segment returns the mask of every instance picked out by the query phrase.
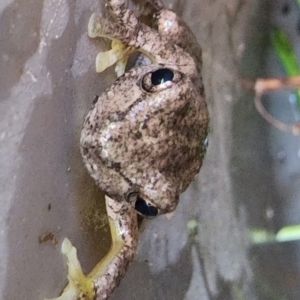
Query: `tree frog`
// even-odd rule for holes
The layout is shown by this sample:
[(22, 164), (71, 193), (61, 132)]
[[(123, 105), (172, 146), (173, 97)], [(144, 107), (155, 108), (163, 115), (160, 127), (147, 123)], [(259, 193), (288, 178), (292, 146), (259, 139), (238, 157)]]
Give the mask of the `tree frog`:
[[(68, 261), (68, 284), (60, 297), (53, 299), (58, 300), (84, 299), (95, 300), (107, 299), (124, 275), (136, 251), (138, 231), (137, 224), (137, 213), (148, 218), (171, 212), (176, 208), (181, 193), (185, 191), (200, 169), (205, 152), (209, 118), (205, 98), (201, 72), (201, 50), (193, 34), (186, 24), (171, 10), (166, 8), (160, 0), (142, 0), (139, 18), (125, 6), (125, 0), (108, 0), (106, 4), (108, 18), (95, 13), (91, 16), (88, 26), (88, 35), (92, 38), (104, 37), (112, 40), (112, 49), (98, 54), (96, 60), (96, 70), (100, 72), (112, 65), (116, 64), (117, 80), (101, 96), (96, 98), (84, 121), (80, 142), (83, 159), (89, 173), (94, 179), (101, 190), (107, 195), (106, 202), (112, 237), (112, 246), (110, 251), (102, 261), (87, 275), (83, 274), (75, 249), (67, 238), (63, 241), (62, 250)], [(125, 73), (125, 69), (129, 56), (136, 51), (141, 52), (141, 57), (135, 67)]]

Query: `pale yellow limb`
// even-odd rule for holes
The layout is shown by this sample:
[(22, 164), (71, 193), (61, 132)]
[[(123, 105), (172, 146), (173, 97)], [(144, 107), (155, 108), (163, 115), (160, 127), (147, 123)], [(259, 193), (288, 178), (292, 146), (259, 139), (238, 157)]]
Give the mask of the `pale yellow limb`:
[(69, 283), (64, 290), (61, 296), (57, 298), (52, 298), (47, 300), (72, 300), (79, 299), (83, 298), (83, 294), (86, 298), (84, 299), (94, 299), (95, 293), (93, 286), (93, 282), (87, 277), (83, 274), (81, 266), (79, 261), (77, 257), (77, 251), (75, 247), (71, 243), (66, 237), (63, 241), (61, 249), (62, 254), (66, 257), (67, 261), (68, 269), (68, 277)]
[(61, 295), (57, 298), (47, 299), (50, 300), (104, 300), (108, 298), (117, 285), (117, 284), (124, 275), (129, 264), (132, 260), (137, 246), (137, 235), (138, 233), (136, 213), (133, 208), (126, 203), (119, 203), (106, 196), (106, 204), (110, 227), (112, 240), (112, 245), (110, 250), (106, 256), (102, 259), (88, 275), (84, 275), (79, 261), (77, 257), (77, 253), (76, 249), (66, 237), (62, 244), (61, 252), (67, 258), (68, 268), (68, 278), (69, 282)]

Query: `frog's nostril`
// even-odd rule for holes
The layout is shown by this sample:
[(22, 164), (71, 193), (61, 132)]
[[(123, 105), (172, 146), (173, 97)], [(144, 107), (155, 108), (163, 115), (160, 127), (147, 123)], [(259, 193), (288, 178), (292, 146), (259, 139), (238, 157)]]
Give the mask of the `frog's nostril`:
[(135, 203), (135, 210), (136, 210), (141, 214), (147, 217), (153, 217), (157, 216), (158, 212), (157, 208), (152, 205), (152, 204), (146, 201), (140, 197), (138, 196)]
[(172, 81), (174, 74), (172, 70), (165, 68), (161, 69), (159, 69), (153, 72), (151, 76), (151, 81), (153, 85), (158, 85), (168, 81)]

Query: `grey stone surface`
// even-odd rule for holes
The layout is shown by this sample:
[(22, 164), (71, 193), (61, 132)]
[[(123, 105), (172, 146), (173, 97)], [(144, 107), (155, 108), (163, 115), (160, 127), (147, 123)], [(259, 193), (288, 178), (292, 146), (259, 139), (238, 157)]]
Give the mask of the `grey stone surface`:
[[(115, 78), (112, 68), (98, 75), (94, 70), (94, 61), (97, 51), (109, 48), (105, 41), (89, 41), (86, 33), (87, 21), (92, 11), (101, 10), (104, 3), (95, 1), (43, 0), (19, 1), (2, 1), (0, 5), (0, 100), (0, 191), (0, 298), (5, 300), (30, 299), (40, 299), (57, 296), (66, 283), (66, 273), (59, 250), (61, 240), (68, 236), (77, 248), (85, 270), (89, 271), (107, 250), (109, 241), (104, 224), (102, 196), (86, 173), (79, 152), (79, 139), (81, 124), (95, 94), (101, 93)], [(253, 63), (259, 55), (261, 31), (263, 27), (261, 2), (248, 0), (200, 0), (179, 2), (184, 17), (195, 33), (204, 51), (203, 55), (204, 65), (203, 74), (211, 117), (210, 145), (202, 171), (182, 197), (179, 207), (169, 221), (165, 216), (144, 223), (136, 259), (111, 299), (255, 299), (252, 286), (252, 273), (247, 255), (248, 247), (245, 210), (236, 193), (235, 177), (244, 172), (240, 165), (232, 162), (236, 138), (240, 138), (240, 145), (246, 136), (233, 136), (235, 126), (233, 112), (242, 97), (246, 97), (239, 84), (241, 63), (251, 67), (254, 74), (258, 65)], [(59, 242), (56, 248), (50, 242), (39, 244), (38, 237), (49, 231), (53, 233)], [(252, 95), (248, 93), (247, 97), (254, 119), (258, 118), (251, 103)], [(195, 220), (196, 228), (188, 230), (187, 225), (190, 220)], [(245, 50), (251, 58), (241, 61)], [(249, 54), (248, 47), (255, 50), (255, 54)], [(240, 112), (247, 119), (247, 112)], [(238, 126), (245, 126), (242, 119)]]

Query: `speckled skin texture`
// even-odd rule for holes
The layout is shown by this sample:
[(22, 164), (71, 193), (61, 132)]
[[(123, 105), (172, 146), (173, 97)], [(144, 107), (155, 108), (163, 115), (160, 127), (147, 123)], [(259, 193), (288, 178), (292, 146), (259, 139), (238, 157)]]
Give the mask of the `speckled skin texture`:
[[(168, 213), (175, 209), (180, 195), (188, 186), (200, 169), (205, 151), (204, 141), (207, 135), (208, 117), (200, 71), (201, 65), (201, 51), (189, 29), (181, 26), (185, 24), (177, 18), (176, 14), (163, 8), (162, 4), (157, 2), (155, 8), (159, 7), (157, 14), (157, 24), (159, 32), (144, 25), (135, 17), (132, 11), (125, 9), (123, 1), (109, 1), (107, 7), (111, 12), (112, 20), (105, 19), (97, 15), (93, 15), (89, 29), (89, 35), (93, 37), (102, 36), (118, 39), (127, 46), (133, 47), (145, 54), (152, 60), (150, 65), (133, 69), (118, 78), (115, 83), (100, 96), (86, 118), (81, 138), (81, 149), (84, 161), (90, 174), (104, 192), (116, 201), (126, 201), (126, 197), (129, 193), (134, 192), (157, 208), (160, 213)], [(167, 68), (173, 70), (175, 74), (173, 80), (154, 86), (150, 87), (150, 91), (143, 88), (143, 80), (153, 72), (161, 68)], [(174, 42), (180, 43), (182, 48), (178, 47)], [(181, 39), (186, 36), (186, 43)]]
[(137, 245), (138, 228), (136, 214), (133, 208), (130, 207), (122, 202), (120, 203), (106, 196), (106, 204), (112, 235), (112, 248), (106, 257), (98, 264), (99, 268), (95, 267), (89, 276), (93, 282), (94, 300), (103, 300), (107, 299), (118, 285), (120, 281), (124, 276), (127, 270), (129, 264), (133, 259)]
[[(116, 63), (117, 67), (116, 72), (120, 77), (99, 97), (95, 101), (85, 120), (81, 136), (81, 151), (85, 165), (97, 184), (106, 193), (106, 204), (112, 236), (112, 248), (105, 258), (86, 277), (82, 272), (75, 249), (69, 241), (68, 251), (62, 250), (68, 261), (68, 275), (69, 283), (58, 300), (104, 300), (109, 297), (124, 275), (136, 251), (138, 236), (136, 212), (134, 208), (135, 201), (138, 197), (155, 207), (160, 214), (173, 211), (178, 203), (180, 194), (186, 189), (200, 169), (206, 148), (205, 141), (207, 134), (209, 117), (205, 101), (201, 73), (201, 51), (190, 29), (180, 20), (174, 12), (167, 10), (159, 0), (143, 1), (141, 13), (146, 18), (155, 14), (155, 18), (151, 28), (141, 22), (130, 10), (126, 9), (123, 0), (108, 0), (109, 19), (95, 14), (90, 19), (88, 32), (90, 37), (105, 37), (113, 40), (112, 50), (97, 55), (96, 68), (99, 72)], [(125, 66), (129, 56), (135, 49), (139, 51), (151, 59), (149, 65), (139, 65), (124, 74)], [(161, 69), (167, 69), (173, 77), (153, 84), (152, 74)]]

